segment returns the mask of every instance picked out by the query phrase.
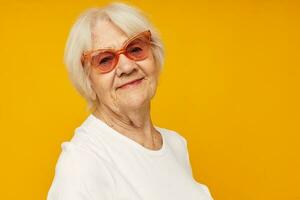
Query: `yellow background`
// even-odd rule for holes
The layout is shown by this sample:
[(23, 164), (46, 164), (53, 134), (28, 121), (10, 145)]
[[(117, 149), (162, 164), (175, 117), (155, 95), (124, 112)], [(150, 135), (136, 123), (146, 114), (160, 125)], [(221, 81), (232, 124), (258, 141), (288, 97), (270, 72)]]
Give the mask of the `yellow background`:
[[(166, 47), (166, 61), (157, 93), (152, 105), (152, 117), (156, 125), (175, 130), (187, 138), (194, 175), (197, 180), (207, 185), (216, 200), (293, 200), (300, 199), (300, 158), (300, 116), (299, 95), (300, 11), (299, 1), (188, 1), (134, 0), (129, 2), (144, 10), (160, 31)], [(88, 115), (85, 102), (77, 93), (70, 83), (63, 62), (63, 53), (66, 39), (73, 22), (84, 9), (95, 6), (100, 6), (108, 2), (91, 0), (45, 1), (11, 1), (0, 1), (0, 39), (1, 45), (0, 50), (1, 60), (0, 83), (1, 98), (0, 111), (1, 135), (0, 145), (1, 155), (0, 175), (1, 179), (0, 194), (2, 199), (20, 199), (24, 200), (45, 199), (54, 174), (54, 169), (60, 150), (61, 143), (71, 138), (74, 130)]]

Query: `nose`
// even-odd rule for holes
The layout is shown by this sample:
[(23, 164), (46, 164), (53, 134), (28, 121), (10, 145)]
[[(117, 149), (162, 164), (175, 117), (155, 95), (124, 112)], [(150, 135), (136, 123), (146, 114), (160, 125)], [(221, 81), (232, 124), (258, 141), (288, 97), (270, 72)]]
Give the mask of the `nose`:
[(123, 54), (120, 54), (119, 56), (119, 60), (116, 68), (116, 72), (119, 77), (123, 75), (124, 74), (130, 74), (135, 71), (137, 70), (137, 66), (135, 62), (135, 61), (132, 60), (127, 57)]

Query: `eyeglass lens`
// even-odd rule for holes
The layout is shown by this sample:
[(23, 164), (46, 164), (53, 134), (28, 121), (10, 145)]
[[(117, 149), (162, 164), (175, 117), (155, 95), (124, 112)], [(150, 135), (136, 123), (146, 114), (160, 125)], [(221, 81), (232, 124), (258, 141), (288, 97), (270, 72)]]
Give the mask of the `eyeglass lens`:
[[(128, 44), (126, 45), (124, 54), (130, 59), (137, 61), (143, 60), (147, 57), (149, 48), (149, 43), (146, 36), (142, 36), (135, 39)], [(112, 69), (117, 63), (118, 57), (119, 55), (114, 51), (110, 51), (108, 50), (103, 52), (99, 52), (94, 55), (92, 55), (91, 63), (94, 67), (98, 68), (102, 71), (107, 71)]]

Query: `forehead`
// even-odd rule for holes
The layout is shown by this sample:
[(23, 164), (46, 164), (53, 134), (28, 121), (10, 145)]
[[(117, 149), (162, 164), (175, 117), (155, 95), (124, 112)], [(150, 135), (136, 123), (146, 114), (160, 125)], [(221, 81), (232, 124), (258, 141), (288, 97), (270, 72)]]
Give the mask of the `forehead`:
[(102, 20), (97, 20), (95, 24), (92, 29), (92, 47), (93, 49), (106, 48), (114, 48), (116, 49), (121, 47), (128, 38), (126, 34), (119, 28), (107, 19), (100, 19)]

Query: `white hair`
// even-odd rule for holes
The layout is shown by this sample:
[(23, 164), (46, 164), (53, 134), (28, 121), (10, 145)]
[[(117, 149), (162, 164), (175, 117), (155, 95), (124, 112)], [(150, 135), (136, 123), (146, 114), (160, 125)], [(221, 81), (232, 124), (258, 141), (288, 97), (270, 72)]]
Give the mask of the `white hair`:
[(143, 15), (141, 11), (134, 7), (121, 3), (113, 3), (101, 8), (91, 8), (82, 13), (76, 21), (71, 29), (66, 45), (65, 49), (64, 62), (67, 68), (71, 81), (80, 94), (85, 98), (88, 104), (88, 109), (92, 110), (96, 108), (97, 102), (97, 98), (92, 94), (94, 94), (90, 84), (88, 67), (83, 67), (81, 60), (81, 56), (83, 52), (92, 49), (92, 30), (97, 20), (109, 19), (112, 23), (118, 27), (129, 37), (143, 31), (147, 30), (151, 30), (151, 36), (152, 50), (156, 65), (161, 70), (163, 65), (164, 55), (164, 48), (158, 32), (151, 24), (147, 18)]

